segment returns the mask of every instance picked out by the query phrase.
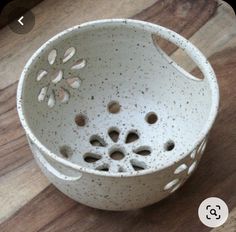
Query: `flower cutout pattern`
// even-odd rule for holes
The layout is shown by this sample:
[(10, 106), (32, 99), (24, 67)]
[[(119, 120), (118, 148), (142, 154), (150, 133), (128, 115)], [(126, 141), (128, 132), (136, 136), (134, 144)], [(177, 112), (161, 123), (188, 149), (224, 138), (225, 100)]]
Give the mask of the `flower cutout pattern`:
[(92, 135), (89, 140), (90, 144), (90, 151), (84, 154), (83, 159), (91, 168), (102, 171), (109, 171), (114, 173), (121, 172), (140, 171), (149, 168), (147, 163), (147, 159), (151, 156), (152, 149), (148, 146), (143, 145), (137, 130), (132, 130), (127, 133), (122, 133), (116, 128), (111, 128), (105, 136), (96, 135)]
[[(38, 95), (38, 101), (41, 102), (46, 101), (48, 106), (51, 108), (54, 107), (57, 101), (61, 103), (67, 103), (70, 98), (70, 89), (77, 89), (81, 86), (81, 81), (76, 72), (86, 66), (86, 60), (82, 58), (75, 61), (73, 59), (76, 53), (76, 49), (74, 47), (70, 47), (64, 52), (64, 56), (61, 58), (58, 54), (56, 49), (51, 50), (48, 55), (47, 60), (50, 68), (47, 70), (42, 69), (37, 73), (36, 80), (41, 83), (43, 83)], [(66, 72), (67, 74), (69, 69), (69, 75), (65, 75)]]
[(177, 190), (183, 183), (183, 177), (184, 179), (186, 175), (191, 175), (196, 168), (198, 163), (198, 160), (200, 160), (200, 157), (203, 153), (206, 146), (206, 139), (203, 139), (203, 140), (197, 148), (193, 150), (187, 158), (185, 158), (189, 161), (185, 163), (181, 163), (178, 167), (177, 165), (176, 170), (175, 168), (173, 179), (164, 186), (164, 191), (170, 191), (171, 193)]

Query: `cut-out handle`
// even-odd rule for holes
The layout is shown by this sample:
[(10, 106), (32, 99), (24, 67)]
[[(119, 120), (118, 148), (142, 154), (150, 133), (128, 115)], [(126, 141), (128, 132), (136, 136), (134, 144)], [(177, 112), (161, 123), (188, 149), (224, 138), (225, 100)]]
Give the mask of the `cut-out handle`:
[(30, 146), (33, 152), (37, 157), (41, 165), (49, 172), (53, 175), (60, 179), (64, 181), (75, 181), (79, 180), (82, 176), (81, 172), (80, 174), (79, 172), (77, 176), (69, 176), (62, 173), (52, 166), (47, 160), (36, 146), (28, 139)]
[[(180, 35), (175, 32), (163, 27), (159, 26), (158, 25), (159, 30), (154, 33), (152, 33), (152, 39), (154, 43), (154, 44), (158, 49), (165, 57), (169, 61), (175, 66), (182, 71), (185, 75), (194, 80), (203, 81), (206, 79), (211, 79), (215, 78), (215, 75), (213, 70), (211, 66), (208, 61), (202, 53), (186, 39)], [(173, 60), (159, 47), (154, 38), (156, 36), (158, 36), (172, 43), (183, 50), (195, 63), (198, 67), (202, 73), (204, 77), (203, 79), (200, 79), (194, 76), (188, 72), (179, 65)]]

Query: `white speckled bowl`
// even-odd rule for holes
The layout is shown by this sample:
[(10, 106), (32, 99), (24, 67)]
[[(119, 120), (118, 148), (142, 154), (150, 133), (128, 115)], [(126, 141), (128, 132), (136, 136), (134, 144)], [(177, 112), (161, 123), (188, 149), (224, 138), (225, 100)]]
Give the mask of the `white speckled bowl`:
[[(183, 184), (197, 166), (206, 145), (206, 138), (217, 114), (219, 97), (217, 81), (210, 65), (201, 52), (188, 41), (176, 33), (160, 26), (145, 22), (133, 20), (111, 19), (86, 23), (64, 31), (51, 39), (39, 48), (27, 63), (22, 73), (19, 83), (17, 97), (17, 104), (19, 116), (28, 138), (33, 154), (41, 169), (53, 184), (64, 193), (79, 202), (97, 208), (111, 210), (126, 210), (142, 207), (157, 202), (176, 190)], [(155, 34), (174, 43), (185, 51), (199, 67), (205, 77), (201, 80), (196, 78), (182, 69), (165, 54), (153, 40)]]

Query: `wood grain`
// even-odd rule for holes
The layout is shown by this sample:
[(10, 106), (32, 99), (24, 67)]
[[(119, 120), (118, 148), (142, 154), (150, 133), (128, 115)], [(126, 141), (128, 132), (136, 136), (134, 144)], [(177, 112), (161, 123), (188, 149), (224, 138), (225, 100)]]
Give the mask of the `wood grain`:
[[(217, 52), (229, 48), (234, 47), (236, 43), (236, 32), (235, 15), (233, 9), (229, 5), (224, 2), (218, 2), (217, 10), (212, 18), (198, 30), (198, 32), (191, 36), (191, 42), (196, 45), (203, 52), (206, 57), (208, 57)], [(195, 65), (189, 57), (180, 49), (172, 55), (173, 59), (180, 62), (183, 68), (189, 71), (193, 69)]]
[[(218, 5), (216, 1), (210, 1), (200, 0), (196, 1), (188, 0), (177, 0), (171, 1), (161, 0), (147, 9), (136, 15), (134, 18), (141, 20), (147, 21), (161, 25), (166, 27), (177, 32), (182, 35), (186, 38), (190, 38), (197, 31), (207, 22), (209, 21), (216, 12), (217, 6)], [(158, 45), (168, 54), (173, 53), (177, 48), (176, 46), (170, 43), (165, 40), (159, 38)]]
[(11, 214), (13, 209), (17, 209), (25, 204), (32, 199), (32, 196), (36, 196), (42, 189), (46, 188), (49, 184), (48, 180), (44, 177), (39, 169), (33, 160), (23, 163), (23, 165), (11, 172), (1, 177), (0, 181), (1, 183), (0, 188), (1, 198), (0, 209), (0, 213), (2, 216), (1, 221), (6, 220), (7, 216)]
[[(234, 186), (236, 179), (236, 123), (236, 93), (233, 88), (236, 84), (234, 76), (236, 69), (236, 20), (231, 8), (223, 2), (219, 2), (211, 0), (192, 0), (127, 1), (123, 0), (118, 2), (106, 0), (92, 1), (66, 1), (46, 0), (33, 9), (37, 19), (37, 23), (33, 31), (24, 36), (15, 35), (6, 28), (2, 28), (0, 39), (0, 223), (0, 231), (12, 232), (17, 231), (138, 231), (210, 231), (210, 229), (202, 225), (197, 216), (197, 208), (202, 200), (210, 196), (218, 196), (225, 200), (231, 210), (236, 207), (236, 190)], [(208, 56), (215, 70), (219, 83), (221, 95), (221, 103), (219, 115), (213, 128), (205, 154), (196, 172), (182, 188), (170, 197), (152, 206), (140, 210), (125, 212), (109, 212), (93, 209), (79, 204), (68, 198), (61, 193), (47, 181), (34, 162), (16, 113), (15, 96), (18, 77), (25, 62), (36, 48), (57, 32), (76, 24), (89, 20), (110, 17), (126, 17), (140, 19), (160, 24), (174, 30), (188, 38)], [(189, 61), (181, 50), (162, 40), (161, 45), (163, 49), (183, 64), (186, 69), (190, 71), (194, 68), (194, 64)], [(224, 226), (217, 231), (227, 231), (236, 229), (235, 217), (231, 215), (230, 226)], [(198, 74), (198, 70), (194, 69), (194, 73)], [(58, 25), (58, 17), (61, 21)]]

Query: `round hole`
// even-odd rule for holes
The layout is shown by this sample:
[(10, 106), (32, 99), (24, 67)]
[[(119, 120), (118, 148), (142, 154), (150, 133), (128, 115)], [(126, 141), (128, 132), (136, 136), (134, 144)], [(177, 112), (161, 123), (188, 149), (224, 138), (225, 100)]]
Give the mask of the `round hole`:
[(65, 63), (73, 57), (76, 51), (77, 50), (73, 47), (71, 47), (67, 49), (64, 54), (63, 63)]
[(144, 170), (144, 168), (140, 166), (133, 164), (132, 163), (132, 167), (133, 167), (135, 171), (139, 171)]
[(96, 170), (103, 171), (109, 171), (109, 168), (107, 167), (102, 167), (104, 168), (99, 168)]
[(175, 186), (179, 183), (179, 179), (175, 179), (171, 181), (165, 185), (164, 190), (168, 190)]
[(57, 94), (57, 96), (60, 102), (65, 103), (69, 101), (70, 95), (68, 91), (62, 88), (59, 88)]
[(149, 112), (146, 116), (145, 118), (147, 122), (147, 123), (152, 124), (156, 123), (158, 119), (157, 115), (155, 115), (157, 114), (153, 112)]
[(194, 159), (196, 155), (197, 151), (195, 149), (190, 155), (191, 158)]
[(86, 60), (84, 59), (81, 59), (77, 60), (73, 66), (70, 68), (73, 70), (78, 70), (84, 68), (86, 65)]
[(61, 70), (57, 70), (53, 72), (50, 77), (52, 82), (52, 83), (56, 84), (60, 82), (62, 80), (63, 76), (63, 71)]
[(199, 147), (198, 153), (201, 154), (203, 153), (206, 147), (206, 140), (204, 140)]
[(164, 148), (166, 151), (170, 151), (174, 149), (175, 145), (175, 144), (172, 140), (168, 140), (170, 141), (166, 142), (165, 146), (164, 144)]
[(147, 156), (151, 154), (151, 153), (150, 149), (143, 147), (145, 148), (140, 147), (142, 148), (139, 148), (133, 151), (135, 153), (142, 156)]
[(108, 134), (112, 141), (115, 143), (118, 141), (119, 137), (119, 133), (120, 133), (117, 129), (113, 128), (111, 128), (108, 132)]
[(138, 132), (132, 131), (130, 132), (129, 132), (126, 138), (125, 143), (130, 143), (134, 142), (139, 139), (139, 135), (136, 133)]
[(48, 55), (48, 61), (50, 65), (54, 64), (55, 61), (57, 56), (57, 52), (54, 48), (53, 51), (52, 49)]
[(196, 161), (192, 163), (188, 170), (188, 174), (190, 175), (195, 169), (197, 165), (197, 162)]
[(104, 164), (96, 168), (96, 170), (108, 172), (106, 171), (109, 171), (109, 165), (108, 164)]
[(93, 163), (101, 159), (101, 156), (97, 154), (90, 153), (86, 153), (84, 156), (84, 161), (88, 163)]
[(116, 151), (113, 151), (110, 155), (111, 158), (115, 160), (120, 160), (124, 158), (124, 154), (120, 151), (118, 150), (114, 150)]
[(61, 154), (64, 158), (68, 159), (72, 154), (73, 153), (71, 148), (69, 146), (65, 145), (61, 147), (60, 146), (60, 150), (59, 148)]
[(176, 191), (181, 185), (181, 183), (177, 184), (170, 192), (172, 193)]
[(85, 161), (89, 163), (93, 163), (97, 161), (98, 160), (100, 159), (90, 156), (88, 156), (84, 158)]
[(121, 107), (119, 103), (120, 102), (115, 101), (111, 101), (108, 105), (108, 111), (111, 113), (115, 114), (119, 112)]
[(102, 138), (98, 135), (94, 135), (90, 137), (90, 143), (92, 146), (105, 147), (107, 145), (103, 138)]
[(77, 115), (76, 115), (75, 119), (75, 123), (79, 126), (82, 127), (86, 125), (86, 122), (87, 120), (85, 116), (81, 114)]
[(174, 174), (178, 174), (182, 172), (187, 169), (187, 165), (185, 164), (180, 164), (182, 165), (178, 166), (174, 172)]
[(137, 160), (131, 160), (130, 162), (132, 166), (135, 171), (140, 171), (146, 169), (146, 164), (143, 162), (141, 162)]

